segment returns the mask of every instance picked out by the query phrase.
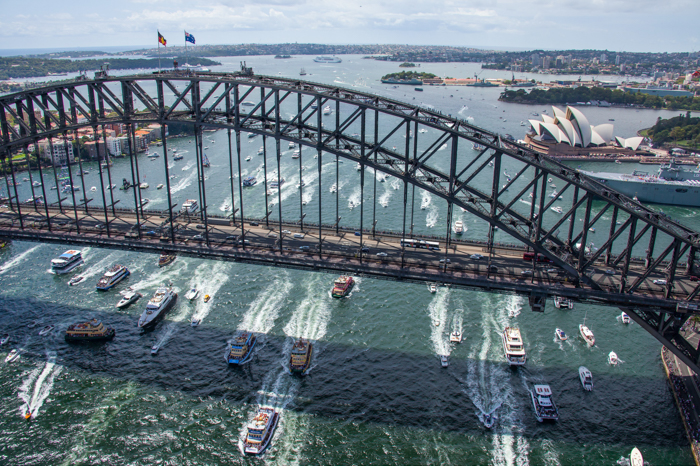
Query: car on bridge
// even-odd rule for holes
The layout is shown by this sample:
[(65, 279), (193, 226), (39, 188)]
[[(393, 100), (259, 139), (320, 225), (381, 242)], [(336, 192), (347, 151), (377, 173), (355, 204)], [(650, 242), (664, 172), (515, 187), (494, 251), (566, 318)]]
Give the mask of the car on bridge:
[(498, 267), (494, 265), (492, 265), (488, 267), (488, 271), (491, 272), (498, 272)]
[(239, 235), (230, 235), (225, 238), (228, 241), (237, 241), (239, 237)]
[(295, 233), (293, 236), (295, 238), (302, 239), (306, 236), (302, 233)]
[(480, 254), (472, 254), (470, 257), (470, 259), (477, 260), (479, 260), (483, 258), (484, 257)]
[(282, 233), (285, 234), (291, 234), (291, 231), (287, 230), (282, 230)]
[(361, 249), (361, 252), (369, 252), (369, 248), (365, 246), (366, 247), (362, 247)]
[(202, 224), (198, 224), (194, 227), (197, 229), (205, 229), (205, 225)]
[(145, 232), (146, 236), (152, 236), (152, 237), (160, 235), (154, 230), (150, 230), (152, 231)]
[(667, 285), (667, 280), (663, 279), (655, 279), (654, 281), (653, 279), (653, 283), (657, 285)]
[(526, 269), (521, 271), (521, 276), (533, 276), (533, 270), (529, 269)]
[(611, 269), (606, 269), (604, 273), (607, 275), (615, 275), (615, 271)]
[(451, 263), (450, 259), (448, 258), (444, 258), (439, 260), (440, 263), (449, 263), (447, 264)]
[(195, 241), (204, 241), (204, 236), (200, 234), (196, 234), (198, 235), (195, 235), (191, 238)]
[(383, 252), (380, 252), (376, 253), (377, 256), (382, 257), (387, 257), (388, 255), (387, 253)]

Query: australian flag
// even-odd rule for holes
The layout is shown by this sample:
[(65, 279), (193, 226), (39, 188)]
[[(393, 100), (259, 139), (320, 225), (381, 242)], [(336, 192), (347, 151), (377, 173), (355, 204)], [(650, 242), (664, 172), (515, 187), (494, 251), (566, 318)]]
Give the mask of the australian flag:
[(195, 44), (195, 39), (193, 35), (188, 33), (185, 30), (185, 41), (190, 43)]

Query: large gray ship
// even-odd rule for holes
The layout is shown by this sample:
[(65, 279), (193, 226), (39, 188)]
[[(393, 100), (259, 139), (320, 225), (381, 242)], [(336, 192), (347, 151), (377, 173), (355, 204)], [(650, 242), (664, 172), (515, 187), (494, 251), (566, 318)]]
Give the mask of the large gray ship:
[(635, 171), (631, 174), (579, 171), (601, 183), (629, 197), (646, 203), (693, 207), (700, 207), (700, 166), (693, 169), (687, 169), (672, 160), (670, 163), (661, 165), (657, 175), (651, 175), (645, 172)]

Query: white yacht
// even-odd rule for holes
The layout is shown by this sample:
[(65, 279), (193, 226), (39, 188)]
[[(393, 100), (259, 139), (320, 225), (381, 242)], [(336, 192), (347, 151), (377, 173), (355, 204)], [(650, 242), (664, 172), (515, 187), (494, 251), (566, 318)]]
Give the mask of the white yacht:
[(630, 463), (630, 466), (644, 466), (644, 460), (642, 455), (638, 448), (635, 447), (631, 452), (629, 459)]
[(154, 327), (174, 305), (176, 303), (178, 295), (171, 288), (161, 285), (156, 291), (154, 295), (149, 301), (138, 322), (138, 327), (144, 329), (150, 329)]
[(569, 309), (573, 309), (573, 301), (567, 298), (566, 298), (559, 296), (555, 296), (554, 299), (554, 304), (557, 309), (562, 309), (560, 308)]
[(124, 278), (130, 275), (130, 271), (126, 267), (122, 265), (115, 265), (106, 272), (100, 279), (97, 283), (96, 289), (102, 291), (106, 291), (112, 288)]
[(16, 349), (12, 349), (14, 350), (11, 350), (7, 357), (6, 356), (5, 362), (10, 363), (8, 362), (12, 362), (20, 358), (20, 354), (18, 350)]
[(461, 220), (457, 220), (455, 223), (455, 233), (458, 235), (462, 235), (464, 231), (464, 228), (463, 223)]
[(295, 147), (295, 143), (291, 141), (290, 141), (288, 145), (289, 150), (290, 149), (294, 149)]
[(563, 209), (562, 208), (557, 206), (553, 206), (552, 208), (551, 206), (551, 210), (559, 214), (561, 214), (563, 213)]
[(450, 342), (459, 343), (461, 343), (462, 336), (461, 333), (457, 330), (456, 330), (450, 334)]
[(441, 366), (444, 368), (448, 367), (449, 364), (448, 357), (447, 355), (440, 355), (440, 358)]
[(59, 257), (51, 260), (51, 269), (54, 274), (64, 274), (69, 272), (79, 266), (83, 264), (83, 261), (80, 250), (68, 250), (59, 256)]
[(432, 293), (436, 293), (437, 291), (437, 284), (433, 283), (431, 283), (429, 287), (430, 292)]
[(526, 361), (526, 354), (524, 350), (524, 346), (519, 329), (514, 327), (506, 327), (502, 335), (505, 357), (510, 366), (524, 365)]
[(191, 301), (197, 298), (199, 294), (199, 290), (195, 289), (197, 288), (192, 288), (185, 294), (185, 298)]
[(187, 199), (183, 204), (181, 210), (182, 213), (185, 213), (190, 214), (195, 213), (198, 209), (198, 204), (196, 200), (192, 199)]
[(584, 366), (579, 366), (579, 375), (580, 381), (584, 390), (589, 391), (593, 391), (593, 386), (592, 375), (590, 371)]
[(631, 321), (629, 315), (624, 312), (622, 312), (621, 316), (621, 320), (623, 324), (629, 324)]
[(580, 333), (582, 337), (586, 342), (589, 347), (591, 347), (595, 345), (595, 338), (593, 332), (584, 324), (580, 324), (579, 327)]
[(611, 365), (617, 365), (619, 361), (619, 359), (615, 352), (613, 351), (611, 351), (608, 356), (608, 363)]
[(117, 303), (116, 307), (121, 309), (127, 307), (140, 299), (143, 296), (139, 293), (131, 290), (127, 290), (122, 292), (121, 291), (122, 299)]
[(558, 410), (552, 398), (552, 392), (548, 384), (536, 384), (530, 392), (537, 419), (540, 423), (546, 420), (558, 420)]
[(330, 115), (332, 111), (331, 107), (329, 106), (327, 106), (323, 108), (323, 114), (326, 115)]
[(143, 182), (139, 185), (139, 189), (147, 189), (149, 188), (149, 184), (145, 182)]

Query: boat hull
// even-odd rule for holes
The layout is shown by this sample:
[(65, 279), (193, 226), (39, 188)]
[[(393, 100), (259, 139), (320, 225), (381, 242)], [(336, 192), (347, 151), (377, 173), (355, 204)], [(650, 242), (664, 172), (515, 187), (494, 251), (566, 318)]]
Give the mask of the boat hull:
[(608, 174), (596, 173), (581, 171), (583, 173), (610, 188), (631, 198), (636, 197), (641, 202), (657, 204), (692, 207), (700, 207), (700, 186), (680, 183), (648, 182), (640, 181), (614, 179), (613, 175), (619, 174)]
[(56, 268), (52, 267), (52, 272), (57, 275), (67, 274), (84, 263), (83, 259), (81, 259), (63, 268)]

